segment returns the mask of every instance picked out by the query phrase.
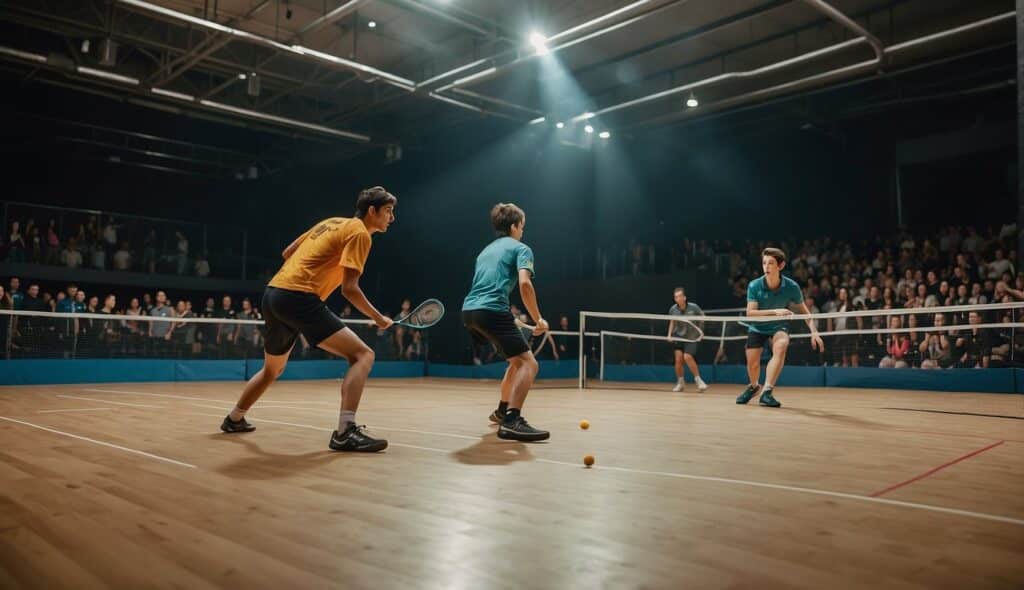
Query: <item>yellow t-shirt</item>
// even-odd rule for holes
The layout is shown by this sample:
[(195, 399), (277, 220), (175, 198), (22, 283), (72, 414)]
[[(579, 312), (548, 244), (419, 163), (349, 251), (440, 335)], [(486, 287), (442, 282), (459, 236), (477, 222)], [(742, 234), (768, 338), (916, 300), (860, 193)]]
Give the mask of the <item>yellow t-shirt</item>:
[(344, 267), (354, 269), (362, 273), (372, 244), (371, 236), (360, 219), (335, 217), (321, 221), (303, 235), (299, 246), (270, 281), (269, 286), (303, 292), (315, 293), (323, 301), (342, 284)]

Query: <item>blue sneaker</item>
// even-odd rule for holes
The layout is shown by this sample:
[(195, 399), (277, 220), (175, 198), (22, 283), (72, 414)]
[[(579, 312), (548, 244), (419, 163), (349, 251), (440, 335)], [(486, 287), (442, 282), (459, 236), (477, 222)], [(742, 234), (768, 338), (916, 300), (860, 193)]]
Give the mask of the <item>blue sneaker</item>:
[(736, 399), (736, 404), (741, 404), (739, 405), (747, 404), (760, 389), (761, 385), (749, 385)]

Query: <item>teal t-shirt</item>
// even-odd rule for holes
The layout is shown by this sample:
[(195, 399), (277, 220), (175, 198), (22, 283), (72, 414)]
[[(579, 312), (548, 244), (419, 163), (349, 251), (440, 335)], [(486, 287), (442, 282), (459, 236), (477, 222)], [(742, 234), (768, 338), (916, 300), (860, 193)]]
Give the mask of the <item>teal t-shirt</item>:
[(506, 236), (497, 239), (483, 249), (476, 259), (474, 276), (470, 292), (466, 297), (462, 309), (466, 311), (479, 310), (506, 311), (510, 309), (509, 295), (518, 281), (518, 270), (523, 269), (529, 270), (532, 276), (534, 272), (534, 258), (532, 250), (522, 242)]
[[(798, 304), (804, 301), (802, 291), (797, 283), (786, 276), (782, 276), (780, 287), (772, 291), (767, 288), (765, 276), (761, 276), (748, 284), (747, 295), (747, 302), (757, 302), (759, 310), (786, 309), (791, 304)], [(746, 325), (754, 332), (771, 335), (780, 330), (787, 330), (788, 320), (783, 320), (776, 322), (750, 322)]]

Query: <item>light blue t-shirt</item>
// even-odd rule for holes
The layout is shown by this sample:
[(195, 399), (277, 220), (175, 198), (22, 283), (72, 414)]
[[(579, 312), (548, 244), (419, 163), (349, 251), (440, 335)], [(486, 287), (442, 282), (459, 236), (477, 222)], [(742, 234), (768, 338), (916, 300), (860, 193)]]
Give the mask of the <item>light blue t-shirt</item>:
[[(803, 302), (803, 292), (795, 281), (782, 275), (780, 287), (772, 291), (767, 288), (765, 276), (761, 276), (749, 283), (747, 291), (747, 302), (757, 302), (759, 310), (786, 309), (791, 304), (798, 304)], [(788, 320), (783, 320), (776, 322), (748, 322), (749, 329), (757, 333), (771, 335), (780, 330), (788, 331)]]
[(509, 295), (518, 281), (518, 270), (523, 269), (529, 270), (532, 276), (534, 272), (534, 258), (532, 250), (522, 242), (506, 236), (497, 239), (483, 249), (476, 259), (474, 276), (470, 291), (464, 300), (463, 311), (481, 310), (506, 311), (510, 309)]

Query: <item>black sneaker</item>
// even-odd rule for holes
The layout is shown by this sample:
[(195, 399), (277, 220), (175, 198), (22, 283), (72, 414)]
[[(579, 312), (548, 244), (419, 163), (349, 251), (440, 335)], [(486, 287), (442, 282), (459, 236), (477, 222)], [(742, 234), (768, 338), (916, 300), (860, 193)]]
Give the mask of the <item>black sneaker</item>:
[(776, 400), (772, 394), (773, 389), (765, 389), (760, 397), (759, 401), (759, 405), (767, 407), (771, 407), (776, 408), (783, 406), (778, 400)]
[(499, 410), (495, 409), (489, 417), (490, 422), (500, 425), (504, 420), (506, 412), (500, 412)]
[(736, 399), (736, 404), (747, 404), (752, 398), (760, 389), (760, 385), (749, 385)]
[(384, 439), (376, 439), (369, 436), (362, 431), (366, 426), (350, 423), (345, 431), (341, 433), (334, 431), (330, 440), (329, 445), (330, 449), (337, 451), (360, 452), (376, 452), (384, 450), (388, 445), (388, 441)]
[(235, 433), (250, 432), (255, 430), (255, 427), (246, 421), (243, 416), (239, 421), (232, 421), (229, 416), (225, 416), (220, 428), (224, 433)]
[(504, 422), (499, 426), (497, 433), (498, 438), (528, 442), (534, 442), (546, 440), (550, 437), (550, 432), (537, 429), (528, 424), (525, 419), (520, 416), (516, 421), (511, 424)]

